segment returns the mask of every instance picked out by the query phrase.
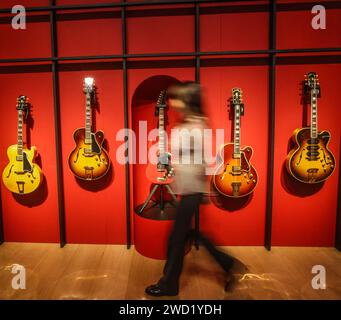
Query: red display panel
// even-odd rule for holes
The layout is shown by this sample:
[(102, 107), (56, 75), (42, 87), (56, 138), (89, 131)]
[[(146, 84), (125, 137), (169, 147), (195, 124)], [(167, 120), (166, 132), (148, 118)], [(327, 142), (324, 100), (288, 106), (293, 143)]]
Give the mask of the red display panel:
[(16, 5), (22, 5), (26, 7), (46, 6), (48, 6), (50, 2), (49, 0), (33, 0), (35, 1), (29, 0), (21, 0), (19, 4), (18, 1), (14, 0), (4, 0), (2, 1), (1, 2), (1, 7), (4, 8), (10, 8)]
[(261, 5), (267, 2), (261, 1), (256, 2), (254, 8), (242, 13), (240, 11), (244, 7), (239, 2), (231, 6), (222, 6), (227, 10), (221, 10), (221, 4), (217, 3), (210, 5), (202, 5), (200, 19), (200, 47), (202, 51), (220, 51), (253, 50), (268, 49), (268, 27), (269, 15), (266, 7)]
[(264, 241), (264, 233), (266, 201), (267, 157), (267, 141), (268, 105), (267, 101), (268, 91), (267, 87), (268, 79), (267, 66), (242, 66), (234, 67), (202, 67), (201, 81), (206, 90), (207, 96), (207, 109), (212, 129), (224, 128), (225, 132), (225, 143), (232, 142), (231, 131), (232, 122), (229, 118), (228, 100), (231, 96), (231, 89), (235, 87), (241, 88), (244, 94), (245, 113), (241, 120), (241, 146), (251, 146), (254, 150), (254, 155), (251, 160), (259, 176), (258, 186), (250, 197), (245, 199), (229, 199), (221, 197), (211, 197), (208, 204), (202, 206), (200, 222), (202, 231), (220, 245), (262, 245)]
[[(314, 29), (312, 25), (313, 18), (318, 14), (316, 13), (312, 13), (313, 6), (321, 4), (317, 2), (312, 5), (312, 1), (304, 1), (295, 1), (295, 3), (300, 2), (299, 4), (289, 6), (282, 6), (282, 10), (279, 2), (278, 6), (280, 11), (277, 14), (277, 45), (278, 49), (307, 48), (318, 48), (341, 47), (341, 37), (340, 33), (341, 27), (341, 9), (333, 9), (326, 7), (325, 15), (326, 27), (325, 29)], [(295, 7), (301, 5), (301, 9)], [(301, 4), (305, 5), (303, 8)]]
[[(108, 1), (106, 0), (96, 0), (96, 2), (95, 2), (92, 0), (56, 0), (56, 4), (59, 5), (69, 5), (86, 4), (103, 3), (108, 3)], [(111, 3), (116, 2), (122, 2), (119, 0), (113, 0), (109, 2)]]
[[(185, 7), (177, 7), (177, 8), (160, 6), (158, 7), (149, 7), (142, 9), (141, 8), (132, 10), (126, 11), (129, 18), (127, 25), (128, 38), (127, 42), (128, 52), (131, 54), (160, 52), (158, 53), (171, 52), (190, 52), (194, 50), (194, 17), (190, 14), (182, 14), (183, 11), (187, 12)], [(162, 14), (153, 14), (152, 9), (164, 13)]]
[[(340, 126), (338, 117), (339, 111), (339, 88), (337, 80), (341, 71), (341, 65), (307, 65), (300, 66), (294, 65), (277, 67), (277, 79), (275, 147), (274, 180), (273, 215), (273, 245), (312, 246), (333, 246), (335, 237), (335, 229), (337, 198), (337, 185), (339, 165), (340, 141)], [(288, 153), (289, 141), (295, 129), (303, 127), (305, 122), (306, 116), (310, 125), (310, 110), (305, 110), (302, 104), (302, 88), (301, 83), (304, 79), (304, 74), (314, 70), (319, 76), (321, 88), (321, 97), (318, 101), (318, 131), (327, 130), (331, 133), (331, 140), (329, 146), (336, 159), (336, 167), (332, 176), (321, 185), (307, 185), (297, 182), (288, 175), (285, 166), (285, 161)]]
[[(227, 103), (232, 87), (241, 87), (244, 93), (245, 115), (242, 119), (242, 145), (251, 145), (254, 150), (252, 162), (259, 175), (258, 185), (249, 201), (223, 201), (223, 207), (211, 196), (201, 208), (200, 226), (203, 232), (219, 245), (264, 245), (267, 181), (269, 167), (274, 164), (274, 183), (272, 245), (333, 246), (334, 242), (337, 199), (337, 184), (340, 144), (340, 131), (338, 123), (337, 92), (340, 69), (340, 56), (317, 59), (313, 65), (308, 57), (278, 58), (276, 98), (275, 163), (267, 164), (268, 142), (268, 60), (263, 57), (239, 57), (211, 59), (201, 57), (201, 81), (206, 91), (207, 111), (212, 129), (225, 128), (225, 142), (231, 142), (231, 122), (229, 118)], [(61, 116), (63, 175), (65, 195), (66, 237), (68, 243), (126, 243), (125, 167), (116, 161), (116, 153), (123, 141), (116, 141), (116, 134), (124, 125), (123, 88), (123, 72), (118, 62), (82, 63), (63, 65), (60, 70)], [(31, 131), (32, 144), (37, 146), (46, 180), (45, 196), (31, 206), (16, 200), (2, 185), (1, 190), (6, 241), (59, 242), (58, 207), (53, 112), (52, 75), (50, 67), (40, 66), (28, 69), (19, 65), (14, 68), (1, 69), (0, 122), (7, 132), (0, 137), (2, 170), (7, 163), (6, 148), (16, 142), (16, 119), (15, 100), (19, 94), (26, 94), (32, 99), (34, 127)], [(321, 78), (322, 96), (319, 102), (319, 128), (329, 130), (332, 135), (330, 146), (337, 161), (335, 173), (317, 190), (288, 184), (283, 166), (288, 150), (288, 142), (293, 130), (302, 125), (302, 106), (300, 102), (300, 84), (306, 71), (316, 71)], [(268, 49), (269, 15), (263, 1), (257, 2), (252, 1), (249, 8), (240, 3), (200, 5), (200, 50), (206, 51)], [(127, 45), (129, 53), (186, 52), (194, 50), (194, 5), (130, 7), (127, 11)], [(96, 10), (96, 16), (90, 18), (92, 10), (80, 11), (58, 11), (57, 17), (58, 55), (63, 56), (122, 54), (120, 9)], [(67, 158), (74, 146), (72, 135), (75, 129), (85, 125), (85, 104), (82, 83), (84, 77), (90, 75), (96, 78), (100, 108), (96, 121), (96, 128), (104, 130), (114, 173), (101, 182), (86, 186), (77, 182), (68, 167)], [(277, 26), (277, 48), (337, 47), (341, 45), (340, 31), (340, 9), (331, 9), (327, 5), (327, 30), (314, 30), (311, 26), (312, 15), (309, 1), (278, 1)], [(170, 59), (154, 58), (158, 61), (128, 60), (128, 91), (129, 127), (135, 129), (140, 118), (148, 121), (148, 129), (157, 125), (154, 115), (154, 101), (150, 97), (136, 107), (133, 102), (134, 92), (143, 81), (153, 76), (164, 75), (180, 80), (191, 80), (195, 79), (194, 58), (175, 62)], [(22, 58), (49, 57), (51, 53), (49, 12), (41, 12), (28, 19), (27, 30), (12, 30), (8, 17), (0, 21), (1, 48), (0, 58)], [(145, 165), (131, 165), (130, 170), (131, 212), (132, 231), (134, 235), (134, 207), (145, 199), (150, 189), (145, 177)], [(58, 0), (57, 5), (94, 3), (90, 0)], [(26, 6), (47, 6), (50, 1), (21, 1)], [(3, 0), (0, 6), (5, 9), (17, 3)], [(170, 112), (170, 127), (176, 121)]]
[[(82, 56), (105, 55), (122, 54), (122, 34), (121, 27), (122, 23), (120, 18), (121, 14), (119, 10), (105, 11), (101, 10), (71, 11), (59, 11), (57, 18), (58, 22), (57, 26), (58, 42), (58, 51), (60, 56)], [(95, 18), (88, 19), (90, 16)]]
[(40, 72), (38, 73), (17, 73), (0, 75), (0, 85), (3, 93), (0, 98), (0, 126), (4, 130), (0, 137), (0, 162), (1, 174), (8, 161), (6, 154), (7, 148), (13, 144), (17, 144), (17, 122), (18, 116), (16, 108), (16, 100), (18, 96), (23, 94), (28, 96), (32, 105), (30, 125), (30, 137), (26, 133), (26, 124), (24, 128), (24, 142), (30, 140), (32, 146), (36, 146), (40, 159), (39, 163), (44, 175), (44, 182), (37, 191), (32, 194), (24, 195), (14, 195), (6, 189), (1, 181), (1, 188), (5, 241), (43, 242), (59, 242), (58, 208), (57, 197), (56, 166), (52, 88), (52, 78), (50, 72)]
[[(66, 229), (68, 243), (125, 243), (126, 232), (125, 223), (125, 179), (123, 167), (116, 162), (116, 150), (123, 143), (115, 140), (116, 132), (123, 127), (123, 106), (122, 70), (92, 70), (74, 72), (64, 71), (60, 73), (61, 111), (62, 134), (63, 172), (65, 195)], [(75, 178), (68, 165), (68, 156), (75, 146), (72, 133), (78, 128), (85, 126), (85, 96), (83, 92), (83, 79), (88, 76), (95, 77), (99, 107), (94, 123), (96, 130), (104, 131), (107, 149), (111, 160), (112, 170), (99, 181), (81, 181)]]
[[(0, 15), (0, 36), (1, 40), (0, 53), (0, 59), (36, 58), (46, 58), (51, 56), (50, 33), (50, 26), (48, 13), (31, 13), (27, 14), (26, 29), (21, 29), (17, 30), (13, 29), (11, 24), (13, 15)], [(3, 8), (2, 3), (1, 6)]]

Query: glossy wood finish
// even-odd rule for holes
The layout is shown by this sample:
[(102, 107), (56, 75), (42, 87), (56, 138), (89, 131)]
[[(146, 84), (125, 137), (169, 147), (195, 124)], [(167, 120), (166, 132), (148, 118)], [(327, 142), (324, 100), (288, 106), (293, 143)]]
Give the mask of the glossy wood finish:
[[(258, 176), (256, 171), (250, 162), (253, 152), (252, 147), (245, 147), (241, 149), (240, 158), (233, 158), (234, 150), (234, 143), (227, 143), (220, 150), (219, 157), (223, 162), (220, 167), (218, 167), (217, 171), (213, 178), (213, 181), (216, 189), (225, 196), (237, 198), (249, 195), (253, 191), (257, 184), (258, 180)], [(240, 174), (237, 175), (233, 174), (233, 166), (241, 167)], [(237, 189), (233, 186), (237, 184)]]
[[(87, 180), (96, 180), (102, 178), (108, 171), (110, 166), (110, 162), (109, 157), (107, 153), (102, 147), (104, 139), (104, 133), (101, 131), (99, 131), (94, 134), (97, 144), (99, 148), (99, 152), (91, 152), (91, 145), (87, 145), (85, 142), (85, 128), (81, 128), (76, 130), (74, 134), (74, 138), (76, 145), (75, 149), (71, 153), (69, 157), (69, 164), (70, 168), (76, 177), (80, 179)], [(90, 150), (90, 152), (86, 152), (86, 150)]]
[[(328, 144), (330, 139), (330, 133), (326, 131), (319, 132), (316, 139), (316, 144), (309, 143), (311, 139), (310, 134), (310, 128), (303, 128), (294, 130), (292, 139), (294, 143), (294, 148), (289, 153), (286, 164), (289, 172), (294, 178), (304, 183), (319, 183), (325, 180), (333, 173), (335, 166), (335, 159), (332, 153), (328, 148)], [(312, 159), (309, 156), (310, 148), (316, 148), (316, 152), (318, 155)]]
[[(0, 299), (149, 299), (143, 291), (146, 286), (158, 280), (165, 262), (144, 257), (134, 250), (126, 250), (125, 245), (68, 245), (61, 250), (57, 244), (4, 243), (0, 248)], [(335, 248), (297, 248), (273, 247), (271, 253), (260, 247), (221, 247), (221, 250), (228, 252), (239, 261), (233, 269), (234, 279), (228, 291), (223, 291), (226, 278), (224, 273), (203, 247), (198, 251), (193, 249), (186, 255), (180, 288), (180, 295), (174, 299), (341, 299), (341, 255)], [(13, 275), (10, 270), (13, 264), (20, 264), (26, 267), (27, 283), (27, 290), (13, 290), (11, 286)], [(322, 265), (326, 268), (327, 286), (326, 290), (314, 290), (311, 286), (311, 281), (314, 276), (311, 269), (315, 265)]]
[(18, 194), (28, 194), (33, 192), (38, 189), (42, 182), (43, 178), (42, 170), (40, 168), (35, 162), (35, 159), (37, 155), (36, 147), (31, 147), (31, 149), (27, 149), (24, 145), (23, 151), (32, 169), (31, 171), (26, 171), (24, 168), (24, 160), (19, 161), (17, 160), (18, 152), (17, 153), (18, 147), (17, 145), (13, 145), (8, 147), (7, 151), (7, 155), (9, 160), (8, 164), (3, 171), (2, 178), (5, 186), (12, 192)]

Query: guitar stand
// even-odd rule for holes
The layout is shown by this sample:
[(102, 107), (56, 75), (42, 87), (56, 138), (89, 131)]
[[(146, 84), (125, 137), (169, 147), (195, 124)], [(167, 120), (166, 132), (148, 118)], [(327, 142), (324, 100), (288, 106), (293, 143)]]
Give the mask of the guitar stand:
[[(176, 197), (170, 186), (167, 184), (155, 184), (152, 190), (148, 196), (146, 200), (139, 211), (140, 214), (142, 214), (145, 208), (146, 208), (150, 201), (156, 202), (150, 207), (154, 207), (158, 205), (159, 205), (160, 211), (163, 213), (165, 206), (166, 201), (164, 200), (164, 187), (165, 187), (171, 196), (173, 200), (172, 202), (167, 201), (168, 202), (175, 207), (176, 207), (177, 201)], [(160, 189), (160, 199), (159, 203), (155, 201), (151, 200), (152, 197), (159, 187)]]
[[(139, 214), (142, 214), (145, 209), (149, 203), (151, 201), (155, 202), (151, 207), (154, 207), (158, 205), (162, 214), (165, 208), (165, 203), (163, 194), (164, 192), (164, 187), (167, 187), (166, 188), (172, 197), (173, 201), (168, 203), (170, 203), (174, 208), (178, 202), (174, 193), (171, 188), (168, 184), (155, 184), (152, 190), (148, 196), (146, 200), (142, 206), (139, 211)], [(194, 217), (195, 227), (194, 225), (195, 234), (194, 241), (194, 245), (197, 250), (199, 250), (199, 239), (200, 231), (199, 214), (199, 210), (196, 210)], [(160, 189), (160, 202), (158, 203), (156, 202), (152, 200), (151, 199), (154, 194), (157, 190), (159, 187)]]

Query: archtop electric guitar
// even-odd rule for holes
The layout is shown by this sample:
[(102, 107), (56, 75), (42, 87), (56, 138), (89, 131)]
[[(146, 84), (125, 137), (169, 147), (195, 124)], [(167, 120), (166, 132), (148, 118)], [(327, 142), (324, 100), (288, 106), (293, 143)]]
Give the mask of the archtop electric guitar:
[(254, 150), (249, 146), (240, 149), (240, 121), (241, 117), (244, 113), (244, 105), (242, 101), (242, 92), (240, 88), (234, 88), (232, 91), (232, 101), (231, 106), (234, 112), (234, 139), (233, 143), (228, 143), (222, 146), (218, 155), (220, 159), (221, 163), (213, 177), (213, 182), (216, 190), (224, 196), (236, 198), (246, 196), (252, 193), (258, 182), (258, 176), (256, 171), (250, 162)]
[(18, 97), (16, 106), (18, 111), (18, 144), (9, 146), (7, 150), (7, 154), (9, 159), (9, 163), (5, 168), (2, 175), (3, 182), (7, 189), (14, 193), (22, 195), (28, 194), (34, 192), (40, 185), (43, 179), (43, 175), (39, 166), (34, 162), (37, 155), (36, 147), (27, 148), (27, 145), (23, 143), (23, 129), (24, 115), (27, 117), (29, 111), (28, 98), (22, 95)]
[(286, 166), (289, 173), (297, 180), (304, 183), (319, 183), (325, 180), (333, 173), (335, 166), (335, 159), (328, 147), (331, 134), (325, 130), (319, 132), (317, 125), (317, 100), (320, 96), (320, 86), (318, 76), (315, 72), (309, 72), (305, 80), (305, 93), (310, 96), (311, 116), (311, 122), (310, 127), (296, 129), (293, 134), (292, 139), (294, 146), (289, 153), (286, 162)]
[(103, 131), (92, 132), (91, 125), (91, 106), (95, 91), (94, 78), (84, 78), (84, 92), (86, 96), (86, 121), (85, 128), (79, 128), (74, 133), (74, 138), (76, 145), (75, 149), (71, 153), (68, 160), (70, 168), (73, 173), (77, 178), (85, 180), (96, 180), (101, 178), (106, 175), (110, 167), (110, 160), (108, 155), (102, 145), (104, 141), (104, 135)]

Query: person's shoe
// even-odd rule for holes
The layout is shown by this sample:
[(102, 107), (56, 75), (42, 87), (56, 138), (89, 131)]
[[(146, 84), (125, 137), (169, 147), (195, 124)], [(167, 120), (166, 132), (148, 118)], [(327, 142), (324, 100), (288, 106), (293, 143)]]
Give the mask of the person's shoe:
[(161, 296), (174, 296), (178, 295), (178, 288), (174, 288), (170, 289), (171, 288), (164, 288), (166, 287), (159, 285), (161, 284), (156, 284), (154, 285), (148, 286), (145, 290), (145, 291), (148, 295), (160, 297)]

